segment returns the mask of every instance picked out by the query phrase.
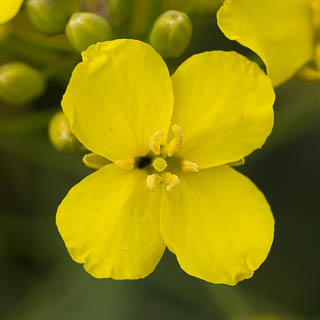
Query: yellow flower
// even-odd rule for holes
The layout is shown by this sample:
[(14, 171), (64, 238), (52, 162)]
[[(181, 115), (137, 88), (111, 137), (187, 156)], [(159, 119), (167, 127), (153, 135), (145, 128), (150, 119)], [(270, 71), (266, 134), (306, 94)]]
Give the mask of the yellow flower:
[(62, 106), (74, 134), (87, 149), (113, 162), (102, 167), (73, 187), (57, 209), (57, 225), (72, 258), (79, 263), (92, 275), (97, 278), (134, 279), (145, 277), (153, 271), (163, 254), (166, 246), (175, 254), (182, 268), (189, 274), (214, 283), (235, 284), (239, 281), (250, 277), (266, 258), (273, 240), (274, 220), (268, 204), (263, 195), (251, 181), (227, 165), (249, 155), (253, 150), (261, 147), (272, 130), (274, 93), (270, 80), (256, 65), (237, 53), (231, 52), (206, 52), (193, 56), (182, 64), (171, 78), (164, 62), (151, 46), (140, 41), (123, 39), (93, 45), (83, 53), (83, 62), (76, 66), (62, 102)]
[(238, 41), (241, 44), (249, 48), (260, 56), (266, 65), (270, 77), (274, 85), (278, 85), (287, 80), (301, 67), (313, 58), (314, 52), (314, 35), (315, 31), (314, 16), (312, 1), (315, 5), (320, 0), (264, 0), (260, 1), (244, 0), (226, 0), (218, 13), (218, 25), (223, 32), (229, 39)]
[(23, 2), (23, 0), (2, 0), (0, 4), (0, 25), (5, 23), (12, 19), (18, 12), (20, 9)]

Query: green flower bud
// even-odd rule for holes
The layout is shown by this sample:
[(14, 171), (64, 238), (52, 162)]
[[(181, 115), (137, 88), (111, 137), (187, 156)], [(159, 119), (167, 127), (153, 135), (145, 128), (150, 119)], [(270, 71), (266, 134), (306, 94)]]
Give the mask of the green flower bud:
[(67, 4), (69, 0), (27, 0), (27, 12), (30, 19), (35, 27), (42, 32), (48, 35), (53, 35), (63, 33), (66, 25), (70, 16), (70, 8)]
[(84, 151), (85, 149), (70, 130), (70, 127), (66, 117), (63, 112), (59, 111), (51, 119), (49, 125), (48, 131), (50, 140), (55, 149), (62, 152), (69, 152)]
[(77, 51), (81, 52), (89, 47), (89, 46), (98, 42), (109, 40), (112, 38), (112, 33), (108, 22), (102, 17), (96, 14), (87, 12), (77, 13), (73, 14), (68, 23), (66, 29), (66, 34), (70, 42), (74, 47)]
[(19, 106), (25, 104), (38, 97), (44, 92), (46, 85), (46, 80), (42, 73), (26, 64), (19, 62), (13, 63), (8, 63), (0, 67), (0, 100), (1, 100), (9, 104)]
[(192, 33), (193, 29), (191, 21), (188, 16), (184, 13), (179, 11), (169, 10), (160, 16), (155, 22), (151, 31), (149, 40), (151, 45), (165, 58), (176, 58), (183, 54), (183, 53), (190, 43), (192, 37)]

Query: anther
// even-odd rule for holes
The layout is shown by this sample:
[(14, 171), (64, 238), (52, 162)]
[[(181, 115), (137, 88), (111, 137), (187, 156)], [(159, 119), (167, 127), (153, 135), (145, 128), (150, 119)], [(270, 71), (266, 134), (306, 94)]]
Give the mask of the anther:
[(164, 182), (167, 184), (166, 189), (168, 191), (172, 191), (180, 182), (180, 180), (178, 176), (169, 172), (167, 172), (164, 177)]
[(167, 164), (166, 160), (160, 157), (158, 157), (154, 159), (152, 165), (154, 169), (158, 172), (161, 172), (165, 170), (167, 166)]
[(176, 152), (178, 152), (181, 148), (184, 142), (184, 137), (181, 129), (178, 125), (174, 124), (171, 128), (174, 134), (174, 137), (169, 144), (168, 151), (167, 155), (170, 157)]
[(119, 167), (127, 170), (131, 170), (134, 168), (135, 160), (133, 158), (129, 158), (131, 159), (121, 160), (115, 161), (114, 164)]
[(154, 154), (159, 155), (161, 150), (160, 145), (161, 147), (161, 141), (163, 134), (162, 130), (160, 130), (156, 132), (150, 137), (149, 144), (149, 146), (150, 150), (154, 152)]
[(187, 173), (194, 172), (199, 172), (200, 167), (199, 166), (198, 164), (187, 160), (182, 160), (181, 163), (181, 169), (182, 171)]
[(150, 174), (152, 175), (148, 175), (146, 179), (146, 185), (150, 190), (154, 190), (162, 181), (163, 180), (162, 177), (156, 174)]

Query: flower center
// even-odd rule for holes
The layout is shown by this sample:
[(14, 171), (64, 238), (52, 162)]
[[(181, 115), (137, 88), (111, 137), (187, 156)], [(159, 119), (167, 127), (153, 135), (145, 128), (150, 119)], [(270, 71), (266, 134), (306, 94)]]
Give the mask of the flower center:
[(156, 157), (152, 158), (151, 166), (152, 170), (147, 177), (146, 182), (147, 187), (151, 190), (153, 190), (161, 183), (167, 184), (166, 185), (167, 192), (173, 190), (180, 182), (179, 176), (172, 172), (199, 172), (199, 166), (195, 163), (175, 157), (174, 154), (180, 150), (184, 142), (184, 137), (181, 129), (177, 124), (172, 126), (173, 138), (168, 144), (162, 144), (162, 138), (163, 134), (161, 130), (156, 132), (155, 134), (150, 137), (149, 146), (151, 151)]
[(153, 161), (152, 163), (152, 167), (158, 172), (160, 173), (166, 169), (167, 167), (167, 162), (164, 158), (160, 157), (156, 157)]
[(152, 160), (151, 157), (145, 156), (146, 157), (141, 157), (137, 159), (137, 163), (136, 164), (137, 168), (142, 169), (143, 169), (149, 166), (150, 165)]
[(185, 172), (183, 173), (198, 172), (200, 168), (196, 163), (174, 156), (182, 148), (184, 141), (184, 137), (181, 128), (177, 125), (172, 125), (173, 139), (168, 143), (162, 142), (163, 132), (160, 130), (156, 132), (150, 137), (149, 144), (150, 151), (148, 155), (141, 157), (124, 160), (115, 161), (114, 164), (124, 169), (131, 170), (135, 168), (145, 170), (149, 173), (145, 183), (150, 190), (154, 190), (159, 184), (164, 183), (167, 191), (171, 191), (180, 183), (180, 179), (176, 173)]

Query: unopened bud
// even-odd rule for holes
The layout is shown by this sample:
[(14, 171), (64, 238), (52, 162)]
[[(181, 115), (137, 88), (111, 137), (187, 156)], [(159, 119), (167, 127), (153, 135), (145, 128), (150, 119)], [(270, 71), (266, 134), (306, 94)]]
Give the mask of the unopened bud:
[(67, 25), (66, 30), (66, 34), (70, 42), (74, 47), (77, 51), (81, 52), (86, 49), (91, 45), (100, 42), (110, 40), (112, 37), (112, 33), (108, 21), (102, 17), (96, 14), (87, 12), (81, 13), (75, 13), (70, 19)]
[(48, 35), (53, 35), (63, 33), (66, 25), (70, 16), (69, 8), (67, 4), (69, 0), (27, 0), (27, 12), (30, 19), (35, 27), (40, 31)]
[(70, 130), (70, 127), (66, 117), (63, 112), (59, 111), (51, 119), (49, 125), (48, 131), (50, 140), (55, 149), (62, 152), (69, 152), (84, 151), (85, 149)]
[(155, 22), (151, 31), (150, 36), (150, 43), (160, 54), (162, 56), (166, 58), (176, 58), (181, 56), (190, 43), (192, 36), (192, 32), (193, 30), (191, 21), (188, 16), (184, 13), (179, 11), (169, 10), (160, 16)]
[(8, 63), (0, 67), (0, 100), (1, 100), (9, 104), (19, 106), (27, 103), (40, 96), (44, 91), (46, 86), (46, 82), (45, 78), (42, 73), (35, 69), (24, 63), (18, 62), (13, 63)]

